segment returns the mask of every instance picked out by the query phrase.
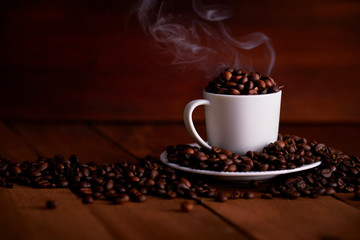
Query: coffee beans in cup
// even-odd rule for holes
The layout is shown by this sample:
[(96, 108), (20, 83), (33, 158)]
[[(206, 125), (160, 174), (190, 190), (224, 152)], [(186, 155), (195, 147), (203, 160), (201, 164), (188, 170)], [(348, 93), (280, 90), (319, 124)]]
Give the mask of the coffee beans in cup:
[(268, 76), (262, 75), (258, 72), (254, 72), (248, 73), (243, 70), (232, 68), (227, 68), (222, 72), (220, 73), (218, 77), (209, 82), (206, 88), (205, 87), (206, 92), (219, 94), (234, 95), (253, 95), (273, 93), (279, 92), (285, 85), (278, 85), (272, 77)]

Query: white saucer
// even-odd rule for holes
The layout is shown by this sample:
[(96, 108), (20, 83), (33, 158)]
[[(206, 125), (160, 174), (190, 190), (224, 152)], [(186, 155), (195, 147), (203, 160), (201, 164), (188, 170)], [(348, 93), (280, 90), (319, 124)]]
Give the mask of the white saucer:
[[(222, 172), (205, 170), (195, 169), (190, 168), (181, 166), (177, 164), (170, 163), (167, 158), (167, 152), (165, 151), (160, 154), (160, 160), (165, 164), (175, 169), (191, 173), (205, 175), (212, 178), (225, 181), (248, 182), (252, 180), (265, 181), (273, 178), (283, 174), (288, 174), (292, 173), (306, 170), (317, 167), (321, 164), (321, 161), (310, 164), (307, 164), (297, 168), (293, 169), (278, 170), (268, 171), (262, 171), (234, 172)], [(200, 147), (196, 144), (195, 144), (190, 144), (188, 145)]]

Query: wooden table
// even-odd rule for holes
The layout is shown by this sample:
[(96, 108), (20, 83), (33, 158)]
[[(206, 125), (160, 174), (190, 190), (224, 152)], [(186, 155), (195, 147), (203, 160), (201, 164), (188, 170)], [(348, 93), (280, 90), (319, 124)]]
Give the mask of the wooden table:
[[(333, 196), (323, 196), (316, 199), (302, 198), (294, 200), (280, 199), (265, 200), (258, 197), (250, 200), (240, 199), (221, 203), (206, 199), (203, 205), (195, 204), (193, 212), (185, 213), (180, 211), (180, 203), (184, 200), (179, 198), (172, 200), (150, 197), (143, 203), (128, 203), (121, 205), (114, 205), (104, 201), (96, 201), (92, 204), (84, 205), (69, 189), (34, 189), (16, 185), (14, 189), (0, 188), (0, 225), (1, 239), (174, 239), (360, 239), (360, 202), (353, 200), (353, 194), (337, 194)], [(61, 154), (67, 157), (75, 152), (83, 162), (93, 161), (97, 163), (107, 163), (125, 160), (134, 161), (149, 154), (156, 156), (162, 152), (167, 145), (192, 142), (181, 122), (130, 123), (126, 122), (100, 123), (76, 122), (16, 122), (2, 121), (0, 125), (0, 151), (2, 155), (17, 160), (35, 160), (39, 155), (46, 156)], [(360, 154), (360, 125), (305, 125), (283, 124), (280, 131), (291, 133), (318, 140), (343, 149), (352, 154)], [(55, 199), (59, 205), (55, 210), (47, 210), (44, 206), (47, 199)], [(197, 128), (204, 135), (204, 126), (200, 123)], [(236, 185), (231, 185), (226, 188), (240, 188)]]

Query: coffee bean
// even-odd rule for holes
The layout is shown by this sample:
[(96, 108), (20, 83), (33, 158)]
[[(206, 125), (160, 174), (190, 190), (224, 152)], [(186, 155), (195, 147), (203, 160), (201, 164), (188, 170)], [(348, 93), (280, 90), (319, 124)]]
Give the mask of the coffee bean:
[(228, 198), (225, 193), (221, 192), (220, 192), (218, 193), (217, 194), (215, 200), (219, 202), (224, 202), (228, 200)]
[(256, 80), (256, 85), (260, 88), (266, 88), (266, 83), (262, 80), (258, 80), (257, 82)]
[(90, 195), (85, 195), (83, 198), (82, 202), (85, 204), (88, 204), (93, 203), (93, 199), (94, 200), (92, 196)]
[(184, 184), (186, 187), (186, 188), (190, 188), (191, 186), (191, 184), (189, 180), (185, 178), (180, 178), (180, 183)]
[(230, 80), (232, 76), (231, 72), (227, 71), (224, 71), (222, 74), (223, 79), (227, 81), (229, 81)]
[(140, 181), (140, 178), (135, 176), (131, 177), (129, 179), (130, 182), (136, 183)]
[(138, 202), (144, 202), (146, 200), (146, 196), (142, 194), (137, 194), (135, 198), (135, 201)]
[(267, 88), (271, 88), (273, 86), (273, 82), (269, 79), (268, 78), (264, 80), (265, 83)]
[(58, 205), (56, 201), (52, 200), (48, 200), (47, 202), (46, 200), (46, 208), (51, 209), (55, 209)]
[(322, 176), (326, 178), (330, 178), (332, 174), (331, 175), (331, 170), (329, 169), (323, 169), (321, 172)]
[(269, 164), (264, 164), (260, 166), (260, 171), (267, 171), (269, 168)]
[(261, 195), (261, 198), (266, 199), (271, 199), (274, 197), (269, 193), (265, 193)]
[(255, 197), (254, 193), (250, 192), (245, 192), (243, 196), (245, 199), (251, 199)]
[(229, 165), (227, 170), (230, 172), (236, 172), (237, 170), (237, 166), (234, 164), (230, 164), (232, 165)]
[(233, 199), (238, 199), (242, 197), (242, 195), (240, 191), (235, 191), (231, 193), (230, 198)]
[(190, 148), (185, 148), (187, 149), (184, 149), (183, 153), (192, 155), (193, 154), (195, 153), (194, 149)]
[(228, 93), (231, 95), (240, 95), (241, 93), (239, 90), (235, 89), (229, 89)]
[(60, 180), (56, 186), (59, 187), (64, 188), (68, 186), (69, 184), (69, 182), (67, 180), (63, 179), (64, 180)]
[(333, 195), (337, 192), (333, 189), (335, 188), (329, 187), (327, 188), (326, 189), (326, 195)]
[(193, 209), (194, 205), (193, 203), (188, 201), (185, 201), (181, 203), (180, 208), (181, 206), (181, 211), (186, 212), (191, 212)]
[(116, 198), (114, 198), (113, 203), (116, 204), (122, 204), (129, 201), (130, 199), (129, 195), (128, 195), (124, 193), (122, 194), (121, 194)]

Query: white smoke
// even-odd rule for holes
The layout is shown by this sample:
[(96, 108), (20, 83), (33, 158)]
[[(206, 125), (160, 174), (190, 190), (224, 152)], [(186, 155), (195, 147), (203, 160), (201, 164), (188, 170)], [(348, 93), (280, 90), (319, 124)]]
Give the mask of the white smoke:
[(139, 22), (146, 33), (149, 34), (160, 51), (167, 55), (172, 57), (172, 64), (183, 67), (194, 67), (204, 72), (207, 77), (212, 77), (225, 67), (232, 66), (250, 71), (253, 71), (250, 59), (240, 52), (243, 50), (250, 50), (264, 44), (268, 52), (269, 63), (266, 72), (269, 75), (274, 64), (275, 58), (275, 53), (269, 39), (265, 34), (257, 32), (244, 36), (237, 40), (229, 34), (224, 25), (223, 21), (232, 16), (232, 11), (226, 6), (217, 4), (211, 5), (207, 5), (197, 0), (193, 0), (192, 7), (195, 14), (191, 15), (179, 14), (167, 10), (168, 5), (164, 1), (152, 0), (141, 0), (136, 10)]

